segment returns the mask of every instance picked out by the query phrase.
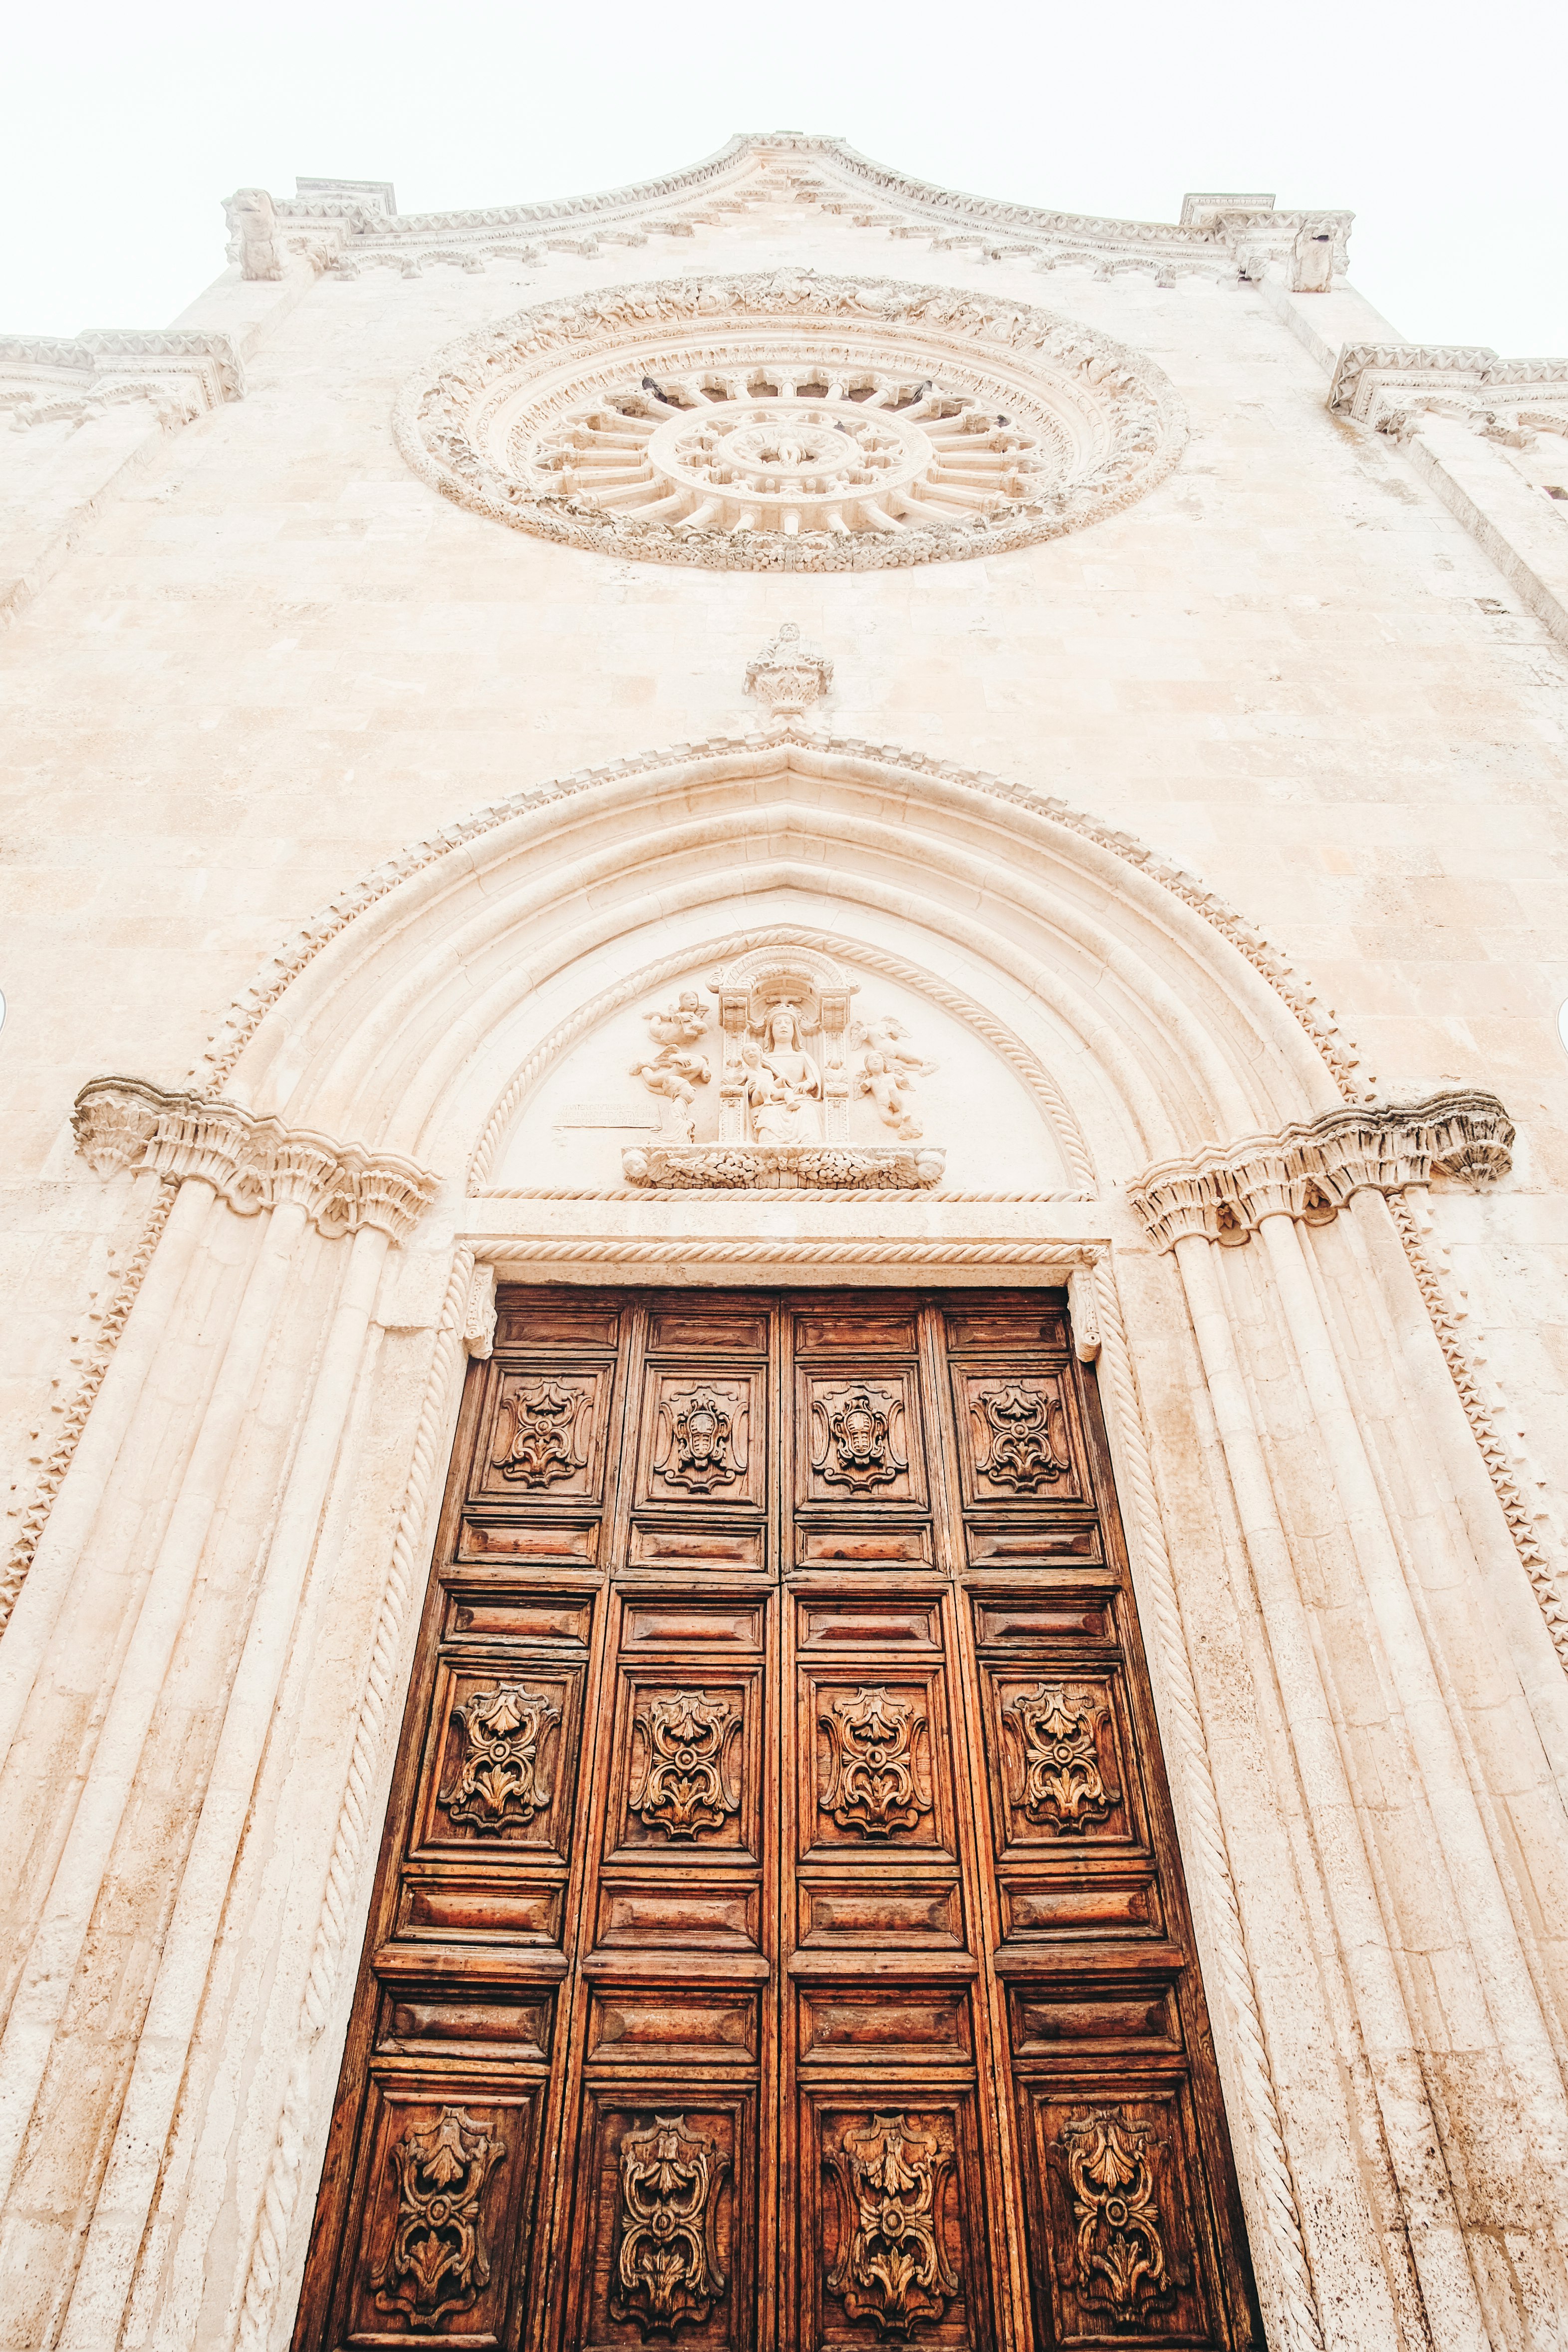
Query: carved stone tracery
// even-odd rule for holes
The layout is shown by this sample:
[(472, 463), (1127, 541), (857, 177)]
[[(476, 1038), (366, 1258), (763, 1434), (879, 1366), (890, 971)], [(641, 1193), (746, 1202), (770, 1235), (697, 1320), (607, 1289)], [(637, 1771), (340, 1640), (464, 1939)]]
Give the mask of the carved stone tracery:
[(414, 468), (461, 505), (551, 539), (626, 555), (729, 568), (837, 570), (978, 554), (1056, 535), (1114, 511), (1159, 481), (1178, 456), (1184, 430), (1174, 392), (1149, 362), (1100, 334), (1009, 299), (987, 299), (948, 288), (808, 276), (790, 271), (704, 280), (662, 279), (540, 306), (450, 348), (405, 388), (395, 415), (400, 447)]

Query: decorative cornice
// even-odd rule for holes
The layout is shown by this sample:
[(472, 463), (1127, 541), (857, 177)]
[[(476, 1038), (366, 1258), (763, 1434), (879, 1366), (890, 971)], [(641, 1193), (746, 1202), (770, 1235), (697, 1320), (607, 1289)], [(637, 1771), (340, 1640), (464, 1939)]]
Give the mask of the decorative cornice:
[(1276, 211), (1272, 199), (1256, 195), (1190, 197), (1178, 223), (1119, 220), (1003, 202), (940, 187), (879, 164), (834, 136), (774, 133), (742, 135), (691, 167), (616, 190), (549, 202), (397, 215), (389, 187), (377, 184), (298, 181), (296, 196), (273, 200), (277, 236), (291, 250), (324, 243), (330, 266), (354, 268), (380, 258), (473, 262), (473, 257), (498, 250), (497, 240), (533, 235), (592, 257), (601, 241), (642, 243), (648, 234), (691, 235), (764, 200), (808, 205), (898, 237), (930, 236), (936, 247), (973, 242), (985, 258), (1038, 258), (1047, 267), (1080, 260), (1093, 266), (1115, 260), (1169, 278), (1188, 269), (1254, 277), (1277, 268), (1298, 290), (1310, 290), (1344, 271), (1352, 214), (1346, 211)]
[(1206, 1148), (1188, 1160), (1168, 1160), (1151, 1168), (1130, 1187), (1130, 1203), (1159, 1249), (1194, 1234), (1231, 1246), (1245, 1242), (1268, 1214), (1286, 1214), (1312, 1223), (1326, 1223), (1362, 1188), (1390, 1193), (1443, 1174), (1476, 1185), (1508, 1173), (1515, 1130), (1498, 1097), (1479, 1090), (1439, 1094), (1412, 1106), (1376, 1106), (1331, 1112), (1279, 1131)]
[(10, 408), (17, 429), (67, 416), (77, 422), (108, 406), (145, 399), (157, 406), (160, 423), (181, 423), (244, 395), (244, 378), (238, 353), (226, 335), (195, 330), (90, 330), (71, 340), (24, 335), (0, 336), (0, 408)]
[(367, 1228), (385, 1234), (395, 1244), (407, 1239), (438, 1189), (438, 1179), (399, 1155), (376, 1154), (261, 1117), (218, 1097), (166, 1090), (138, 1079), (112, 1076), (91, 1080), (77, 1097), (72, 1124), (79, 1148), (96, 1173), (105, 1177), (123, 1171), (148, 1170), (176, 1179), (201, 1178), (237, 1212), (247, 1215), (289, 1202), (299, 1204), (324, 1235), (331, 1238)]
[(1330, 410), (1396, 439), (1415, 431), (1425, 412), (1454, 415), (1484, 436), (1523, 445), (1537, 428), (1568, 433), (1568, 359), (1535, 358), (1503, 360), (1489, 347), (1387, 343), (1350, 343), (1341, 350), (1329, 395)]

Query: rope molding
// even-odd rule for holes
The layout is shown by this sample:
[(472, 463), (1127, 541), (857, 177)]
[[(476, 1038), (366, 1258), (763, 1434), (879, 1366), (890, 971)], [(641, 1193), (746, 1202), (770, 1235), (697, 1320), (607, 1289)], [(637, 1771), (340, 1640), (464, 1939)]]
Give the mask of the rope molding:
[[(878, 1204), (923, 1202), (1046, 1204), (1065, 1202), (1091, 1202), (1099, 1197), (1097, 1193), (1068, 1191), (996, 1192), (959, 1192), (888, 1188), (870, 1193), (804, 1190), (788, 1194), (791, 1206), (806, 1202), (843, 1205), (853, 1199), (870, 1198)], [(731, 1188), (684, 1187), (619, 1188), (584, 1191), (566, 1188), (492, 1188), (467, 1196), (473, 1201), (525, 1201), (614, 1202), (637, 1204), (651, 1202), (735, 1202), (738, 1197), (755, 1198)]]
[(1174, 1720), (1190, 1822), (1204, 1864), (1204, 1883), (1215, 1898), (1208, 1913), (1247, 2107), (1268, 2235), (1277, 2262), (1289, 2352), (1323, 2352), (1324, 2338), (1264, 2029), (1210, 1759), (1200, 1702), (1155, 1486), (1146, 1425), (1114, 1277), (1097, 1268), (1092, 1276), (1101, 1332), (1100, 1363), (1112, 1392), (1118, 1438), (1117, 1477), (1136, 1528), (1163, 1664), (1167, 1720)]
[(0, 1637), (4, 1633), (31, 1567), (47, 1521), (114, 1352), (170, 1214), (179, 1189), (179, 1180), (164, 1174), (159, 1181), (158, 1192), (128, 1260), (62, 1422), (60, 1432), (37, 1480), (0, 1579)]
[(460, 1244), (454, 1255), (421, 1402), (413, 1454), (356, 1718), (346, 1786), (340, 1810), (297, 2028), (295, 2053), (281, 2109), (247, 2268), (237, 2341), (238, 2352), (265, 2352), (282, 2280), (288, 2230), (298, 2200), (306, 2151), (304, 2134), (312, 2089), (314, 2053), (328, 2021), (335, 1974), (348, 1938), (350, 1906), (365, 1852), (380, 1823), (370, 1811), (397, 1675), (404, 1630), (416, 1593), (431, 1485), (443, 1467), (439, 1454), (453, 1371), (461, 1351), (460, 1336), (473, 1266), (472, 1252)]
[[(974, 1265), (995, 1268), (1015, 1265), (1068, 1266), (1089, 1264), (1106, 1254), (1110, 1244), (1088, 1240), (956, 1242), (935, 1238), (908, 1243), (789, 1239), (777, 1243), (793, 1265), (916, 1265), (936, 1269)], [(508, 1265), (536, 1259), (583, 1265), (745, 1265), (753, 1268), (769, 1255), (769, 1237), (707, 1242), (696, 1237), (634, 1238), (593, 1241), (563, 1236), (516, 1242), (503, 1238), (473, 1244), (479, 1260)], [(758, 1272), (758, 1282), (773, 1278)]]
[(1568, 1671), (1568, 1620), (1550, 1560), (1535, 1535), (1529, 1508), (1510, 1465), (1507, 1447), (1499, 1432), (1461, 1335), (1447, 1286), (1435, 1262), (1418, 1215), (1404, 1191), (1384, 1196), (1442, 1352), (1503, 1514), (1516, 1550), (1531, 1583), (1561, 1664)]

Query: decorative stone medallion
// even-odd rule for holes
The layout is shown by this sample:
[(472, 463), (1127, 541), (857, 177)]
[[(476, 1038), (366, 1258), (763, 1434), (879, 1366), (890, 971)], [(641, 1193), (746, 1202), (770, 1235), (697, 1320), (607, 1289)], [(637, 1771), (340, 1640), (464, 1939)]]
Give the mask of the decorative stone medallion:
[(738, 569), (852, 569), (980, 554), (1057, 535), (1119, 509), (1159, 481), (1178, 457), (1185, 432), (1177, 396), (1156, 367), (1108, 338), (1027, 306), (949, 289), (786, 274), (657, 281), (536, 307), (451, 347), (405, 388), (395, 417), (399, 444), (414, 468), (459, 504), (554, 541), (646, 559)]

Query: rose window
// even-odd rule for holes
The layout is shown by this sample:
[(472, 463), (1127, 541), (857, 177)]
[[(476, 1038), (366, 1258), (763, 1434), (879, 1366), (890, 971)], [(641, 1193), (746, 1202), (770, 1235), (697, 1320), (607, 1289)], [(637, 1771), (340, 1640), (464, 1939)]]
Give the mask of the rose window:
[(1184, 426), (1173, 392), (1151, 363), (1102, 336), (1040, 311), (944, 289), (773, 276), (631, 285), (524, 312), (454, 347), (405, 389), (395, 419), (400, 445), (414, 467), (455, 501), (542, 537), (635, 557), (733, 568), (837, 569), (923, 562), (1029, 544), (1112, 513), (1160, 480), (1179, 456)]
[(971, 392), (887, 373), (804, 383), (782, 368), (769, 380), (689, 376), (624, 383), (540, 445), (535, 462), (555, 478), (561, 496), (688, 531), (883, 534), (994, 519), (1026, 507), (1052, 470), (1038, 440)]

